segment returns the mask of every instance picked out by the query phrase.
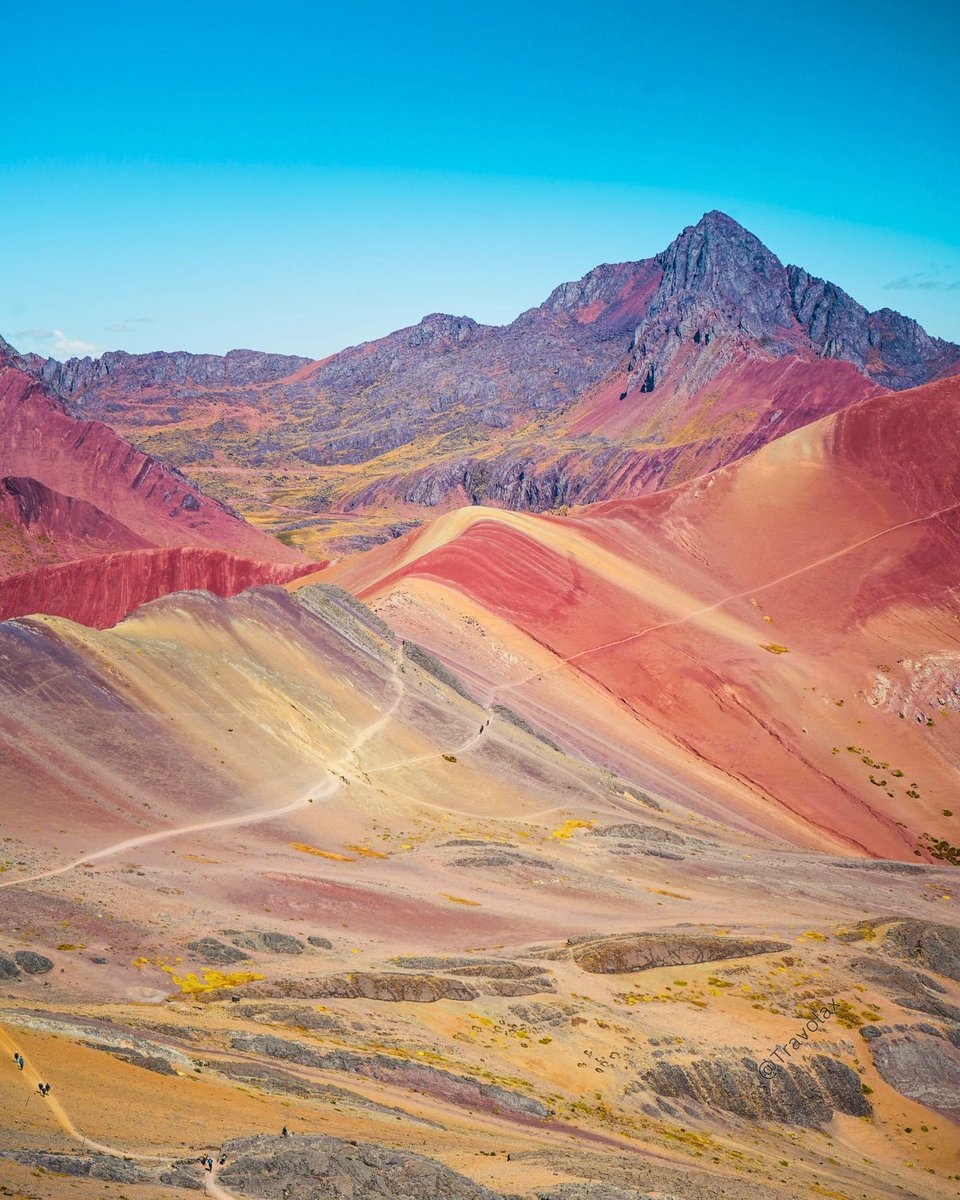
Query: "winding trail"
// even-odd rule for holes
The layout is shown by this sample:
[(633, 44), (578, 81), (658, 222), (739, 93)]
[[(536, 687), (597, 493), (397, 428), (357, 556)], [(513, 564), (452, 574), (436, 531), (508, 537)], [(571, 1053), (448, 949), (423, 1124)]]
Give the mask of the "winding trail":
[(394, 716), (403, 698), (403, 686), (395, 667), (395, 674), (399, 687), (393, 702), (383, 715), (366, 727), (345, 752), (326, 769), (327, 778), (295, 800), (284, 806), (224, 817), (163, 830), (125, 840), (86, 854), (60, 867), (0, 882), (0, 888), (4, 888), (52, 878), (65, 874), (81, 866), (128, 851), (167, 840), (210, 830), (265, 822), (305, 808), (316, 799), (328, 800), (343, 786), (334, 773), (351, 756), (355, 757), (364, 744), (379, 733)]
[[(0, 1025), (0, 1044), (7, 1069), (15, 1070), (20, 1075), (32, 1094), (38, 1096), (46, 1105), (63, 1131), (82, 1146), (111, 1156), (153, 1162), (174, 1162), (178, 1156), (138, 1154), (94, 1141), (78, 1130), (56, 1095), (39, 1096), (38, 1085), (51, 1079), (50, 1075), (41, 1075), (34, 1065), (33, 1056), (28, 1056), (7, 1032), (4, 1027)], [(15, 1051), (24, 1056), (25, 1064), (22, 1071), (13, 1066), (13, 1058)]]
[(208, 1172), (204, 1171), (204, 1186), (206, 1193), (214, 1198), (214, 1200), (238, 1200), (235, 1196), (217, 1184), (217, 1176), (219, 1172), (219, 1164), (215, 1159), (212, 1171)]
[[(959, 500), (926, 515), (896, 524), (766, 582), (723, 597), (679, 617), (656, 623), (628, 635), (564, 656), (557, 655), (554, 665), (530, 673), (518, 680), (494, 687), (481, 710), (490, 713), (496, 700), (535, 681), (546, 677), (587, 656), (633, 642), (658, 631), (683, 625), (737, 600), (752, 597), (836, 560), (888, 534), (932, 520), (960, 508)], [(168, 829), (126, 840), (80, 857), (60, 867), (0, 882), (0, 889), (57, 877), (83, 865), (150, 844), (195, 833), (268, 821), (305, 808), (315, 798), (330, 799), (342, 785), (336, 777), (325, 779), (307, 794), (282, 807), (256, 811)], [(346, 758), (355, 757), (358, 769), (368, 776), (436, 760), (443, 752), (427, 754), (364, 770), (357, 757), (359, 750), (393, 718), (405, 694), (405, 685), (395, 661), (393, 667), (397, 693), (388, 710), (365, 729), (339, 759), (325, 770), (330, 777)], [(462, 753), (478, 743), (490, 722), (485, 722), (480, 730), (452, 752)], [(356, 648), (376, 659), (374, 652), (352, 638), (347, 638)]]
[(310, 796), (303, 796), (284, 806), (275, 809), (259, 810), (253, 813), (235, 815), (164, 830), (126, 840), (87, 854), (57, 868), (0, 882), (0, 888), (44, 880), (68, 873), (80, 866), (147, 845), (204, 831), (267, 821), (301, 809), (311, 803), (314, 798), (328, 799), (341, 787), (338, 779), (328, 779), (312, 790)]

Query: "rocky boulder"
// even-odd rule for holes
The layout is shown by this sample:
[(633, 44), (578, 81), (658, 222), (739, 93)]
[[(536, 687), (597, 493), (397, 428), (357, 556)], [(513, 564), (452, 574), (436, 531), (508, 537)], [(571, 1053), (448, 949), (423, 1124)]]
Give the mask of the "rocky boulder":
[(27, 974), (32, 975), (45, 974), (52, 970), (54, 965), (52, 960), (41, 954), (31, 951), (17, 951), (14, 956), (17, 966)]
[(249, 955), (212, 937), (207, 936), (187, 944), (187, 948), (204, 964), (229, 965), (249, 959)]
[(250, 931), (222, 930), (222, 934), (234, 945), (251, 951), (278, 954), (302, 954), (305, 948), (303, 942), (295, 936), (272, 931)]

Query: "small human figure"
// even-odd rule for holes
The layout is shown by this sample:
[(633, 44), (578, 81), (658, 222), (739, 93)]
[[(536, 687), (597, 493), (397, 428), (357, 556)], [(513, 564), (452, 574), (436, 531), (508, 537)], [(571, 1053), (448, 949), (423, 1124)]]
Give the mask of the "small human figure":
[(226, 1153), (221, 1153), (219, 1160), (219, 1165), (223, 1166), (226, 1162)]
[(281, 1136), (285, 1137), (289, 1136), (287, 1127), (284, 1125), (281, 1132)]

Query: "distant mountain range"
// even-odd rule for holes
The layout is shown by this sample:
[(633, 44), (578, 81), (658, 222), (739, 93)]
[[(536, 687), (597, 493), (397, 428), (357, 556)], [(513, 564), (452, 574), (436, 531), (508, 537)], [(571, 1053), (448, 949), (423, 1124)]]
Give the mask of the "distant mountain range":
[[(50, 586), (41, 575), (6, 586), (5, 614), (29, 605), (109, 623), (142, 599), (180, 587), (204, 586), (203, 552), (224, 552), (247, 564), (236, 573), (236, 586), (291, 576), (316, 561), (398, 536), (438, 513), (469, 503), (536, 512), (661, 490), (739, 459), (786, 433), (866, 398), (960, 373), (960, 346), (930, 337), (913, 321), (887, 309), (871, 314), (837, 287), (780, 262), (757, 238), (721, 212), (710, 212), (653, 259), (598, 267), (504, 327), (483, 326), (468, 318), (433, 313), (414, 326), (321, 360), (237, 350), (223, 356), (178, 353), (112, 354), (60, 362), (0, 347), (0, 509), (3, 573), (16, 576), (90, 556), (134, 553), (143, 584), (116, 588), (123, 601), (100, 608), (85, 582), (83, 602), (67, 600), (62, 578)], [(230, 592), (231, 569), (210, 566), (221, 592)], [(144, 560), (158, 550), (174, 551), (148, 567)]]
[(70, 616), (93, 625), (111, 625), (147, 599), (183, 588), (205, 587), (226, 596), (251, 584), (286, 581), (305, 570), (304, 558), (265, 533), (259, 532), (226, 506), (204, 494), (180, 472), (137, 449), (104, 423), (76, 416), (61, 397), (27, 371), (25, 361), (5, 342), (0, 341), (0, 614), (0, 618), (39, 611)]
[(928, 336), (917, 323), (887, 308), (871, 314), (839, 288), (780, 261), (757, 238), (724, 214), (711, 211), (658, 255), (644, 261), (597, 267), (578, 281), (561, 285), (540, 305), (503, 327), (482, 326), (469, 318), (433, 313), (414, 326), (319, 361), (236, 350), (223, 357), (180, 353), (112, 354), (62, 363), (26, 356), (27, 367), (86, 417), (105, 421), (149, 453), (187, 469), (207, 490), (311, 553), (353, 549), (402, 531), (437, 511), (473, 502), (536, 512), (663, 488), (740, 457), (775, 437), (883, 389), (904, 389), (960, 371), (960, 346)]

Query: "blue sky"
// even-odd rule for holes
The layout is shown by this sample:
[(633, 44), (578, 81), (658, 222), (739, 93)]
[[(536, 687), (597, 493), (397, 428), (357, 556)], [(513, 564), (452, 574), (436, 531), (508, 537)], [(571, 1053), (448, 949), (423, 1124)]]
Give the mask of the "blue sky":
[(4, 234), (0, 332), (20, 348), (66, 357), (90, 348), (225, 350), (239, 345), (318, 356), (397, 328), (438, 309), (503, 322), (599, 262), (646, 257), (710, 208), (721, 207), (757, 233), (780, 257), (836, 281), (869, 307), (889, 305), (916, 317), (933, 333), (960, 340), (960, 73), (955, 62), (960, 6), (944, 2), (742, 3), (572, 3), (396, 4), (234, 3), (46, 5), (35, 13), (23, 5), (4, 14), (4, 67), (0, 82), (0, 221)]

